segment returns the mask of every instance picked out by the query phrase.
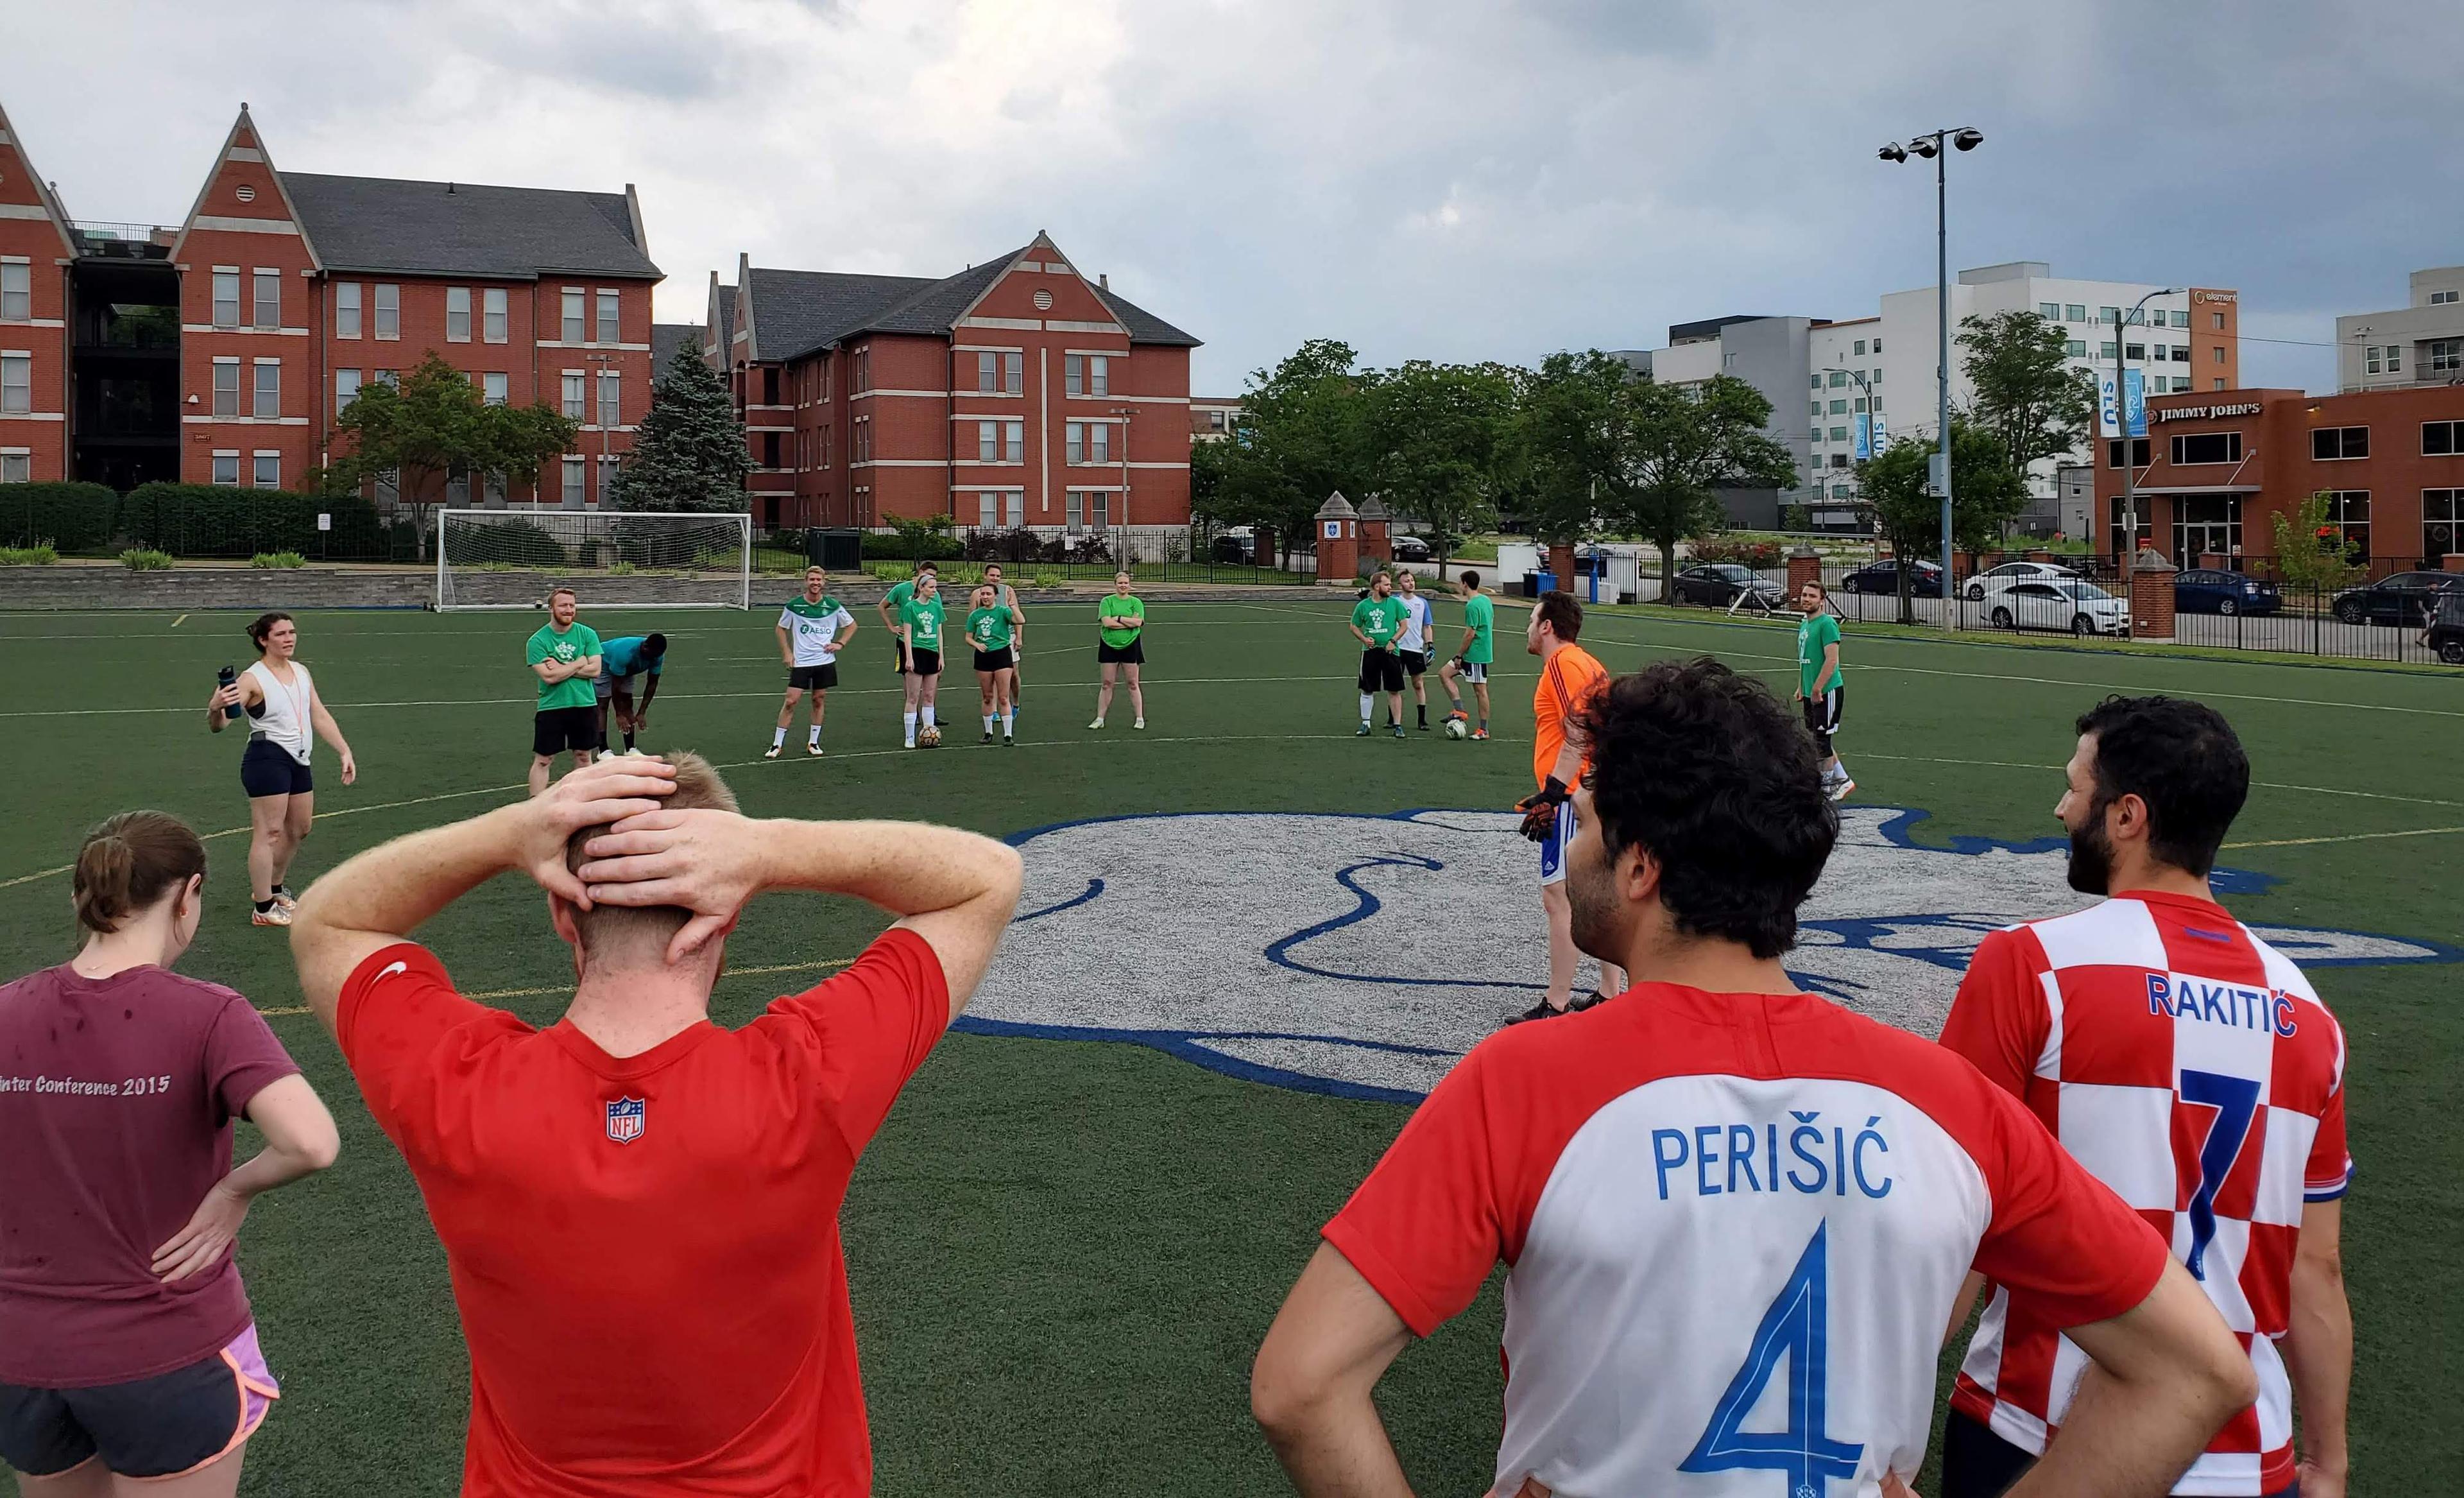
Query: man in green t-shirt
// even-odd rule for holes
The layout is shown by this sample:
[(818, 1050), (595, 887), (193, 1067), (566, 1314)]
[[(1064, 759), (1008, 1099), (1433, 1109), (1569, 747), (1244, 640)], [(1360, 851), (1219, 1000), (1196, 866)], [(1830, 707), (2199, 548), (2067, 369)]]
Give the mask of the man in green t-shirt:
[(1401, 721), (1401, 696), (1405, 682), (1404, 663), (1395, 645), (1408, 614), (1404, 603), (1394, 595), (1392, 577), (1382, 569), (1372, 576), (1370, 592), (1357, 603), (1348, 628), (1365, 648), (1359, 675), (1360, 717), (1356, 737), (1370, 736), (1375, 694), (1383, 691), (1389, 699), (1389, 722), (1395, 738), (1406, 738)]
[(1833, 801), (1841, 801), (1856, 788), (1836, 752), (1833, 739), (1840, 725), (1844, 697), (1840, 663), (1840, 632), (1836, 616), (1826, 611), (1827, 592), (1818, 581), (1809, 581), (1799, 589), (1797, 601), (1804, 616), (1797, 632), (1798, 699), (1821, 758), (1824, 785)]
[(1487, 741), (1490, 700), (1486, 675), (1493, 662), (1494, 604), (1483, 590), (1479, 572), (1469, 569), (1460, 575), (1460, 587), (1464, 599), (1465, 628), (1457, 651), (1440, 670), (1441, 682), (1452, 704), (1451, 718), (1463, 719), (1463, 699), (1457, 681), (1467, 681), (1473, 686), (1479, 716), (1470, 738)]
[(919, 726), (935, 730), (932, 741), (939, 739), (935, 717), (937, 684), (942, 668), (941, 658), (943, 606), (938, 596), (937, 572), (930, 569), (919, 571), (909, 596), (901, 604), (892, 627), (903, 643), (905, 747), (916, 748)]
[(919, 584), (929, 575), (938, 580), (935, 562), (925, 561), (918, 563), (913, 577), (891, 586), (876, 606), (893, 643), (894, 673), (904, 676), (908, 673), (906, 642), (900, 631), (900, 612), (913, 598)]
[(577, 622), (578, 599), (572, 588), (559, 587), (549, 597), (550, 623), (529, 638), (525, 658), (539, 684), (534, 731), (534, 761), (527, 778), (531, 795), (540, 794), (548, 787), (557, 755), (569, 750), (576, 768), (591, 764), (599, 732), (594, 682), (601, 669), (602, 643), (593, 628)]
[(1118, 674), (1125, 672), (1133, 712), (1133, 729), (1145, 729), (1140, 672), (1144, 661), (1142, 632), (1145, 614), (1143, 602), (1133, 594), (1133, 575), (1125, 570), (1116, 573), (1114, 590), (1099, 603), (1099, 640), (1097, 655), (1101, 678), (1097, 714), (1089, 728), (1102, 730), (1111, 705)]

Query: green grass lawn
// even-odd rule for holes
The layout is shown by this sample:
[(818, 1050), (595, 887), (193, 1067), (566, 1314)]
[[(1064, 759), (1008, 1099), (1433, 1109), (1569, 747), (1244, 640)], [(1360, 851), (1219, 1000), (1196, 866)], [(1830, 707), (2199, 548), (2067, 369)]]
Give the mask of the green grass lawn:
[[(1315, 1234), (1404, 1121), (1403, 1107), (1260, 1085), (1132, 1046), (954, 1034), (920, 1071), (858, 1171), (844, 1218), (882, 1493), (1273, 1492), (1281, 1480), (1245, 1410), (1247, 1360)], [(207, 737), (202, 709), (217, 666), (250, 659), (238, 614), (5, 615), (14, 691), (0, 715), (20, 744), (0, 845), (0, 955), (11, 973), (63, 958), (72, 945), (64, 866), (85, 826), (130, 805), (163, 806), (215, 835), (207, 924), (185, 970), (239, 988), (264, 1009), (342, 1122), (339, 1168), (259, 1201), (244, 1232), (243, 1264), (285, 1399), (251, 1448), (246, 1493), (453, 1492), (468, 1385), (443, 1260), (405, 1167), (363, 1111), (332, 1042), (305, 1015), (281, 936), (247, 925), (237, 738)], [(975, 747), (972, 678), (949, 680), (950, 748), (901, 752), (896, 688), (871, 611), (831, 702), (828, 759), (760, 763), (781, 679), (768, 612), (585, 613), (602, 634), (662, 628), (674, 643), (649, 746), (697, 748), (724, 767), (752, 815), (928, 817), (1001, 835), (1079, 819), (1161, 812), (1504, 808), (1529, 790), (1530, 661), (1519, 652), (1519, 611), (1501, 610), (1498, 742), (1356, 740), (1348, 602), (1152, 605), (1147, 731), (1090, 734), (1093, 601), (1034, 607), (1020, 749)], [(2455, 940), (2464, 801), (2455, 750), (2464, 704), (2452, 678), (1869, 636), (1850, 630), (1845, 753), (1867, 803), (1926, 809), (1919, 842), (2046, 835), (2076, 714), (2106, 692), (2167, 691), (2210, 699), (2240, 729), (2258, 782), (2226, 859), (2279, 882), (2232, 902), (2247, 920)], [(2345, 1228), (2361, 1353), (2355, 1398), (2356, 1495), (2464, 1490), (2464, 1449), (2438, 1412), (2464, 1400), (2464, 1139), (2453, 1107), (2464, 1045), (2452, 966), (2340, 967), (2318, 978), (2349, 1036), (2351, 1138), (2360, 1168)], [(382, 839), (519, 795), (533, 697), (518, 651), (536, 614), (312, 613), (300, 648), (359, 756), (360, 784), (345, 790), (319, 748), (319, 819), (293, 884)], [(1499, 1305), (1495, 1294), (1400, 1360), (1383, 1387), (1387, 1418), (1420, 1491), (1468, 1493), (1486, 1486), (1497, 1432)], [(465, 985), (543, 1024), (558, 1014), (571, 970), (530, 887), (503, 880), (469, 897), (426, 934)], [(880, 920), (849, 903), (780, 898), (758, 904), (731, 944), (715, 1017), (733, 1024), (862, 946)], [(1714, 652), (1784, 685), (1793, 647), (1787, 628), (1600, 609), (1585, 640), (1615, 670), (1671, 653)], [(1505, 889), (1485, 940), (1538, 942), (1536, 901)], [(1146, 949), (1122, 931), (1127, 958), (1207, 983), (1209, 951)], [(1435, 930), (1405, 960), (1441, 970), (1461, 935)], [(1461, 606), (1443, 603), (1440, 637), (1451, 644)]]

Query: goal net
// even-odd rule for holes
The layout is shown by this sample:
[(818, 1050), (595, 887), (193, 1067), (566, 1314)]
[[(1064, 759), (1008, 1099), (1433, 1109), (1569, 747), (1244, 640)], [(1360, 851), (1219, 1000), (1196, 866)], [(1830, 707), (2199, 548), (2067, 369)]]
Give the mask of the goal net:
[(557, 585), (572, 585), (591, 605), (749, 608), (752, 552), (751, 517), (741, 514), (604, 513), (549, 509), (448, 510), (439, 511), (435, 604), (438, 609), (537, 608)]

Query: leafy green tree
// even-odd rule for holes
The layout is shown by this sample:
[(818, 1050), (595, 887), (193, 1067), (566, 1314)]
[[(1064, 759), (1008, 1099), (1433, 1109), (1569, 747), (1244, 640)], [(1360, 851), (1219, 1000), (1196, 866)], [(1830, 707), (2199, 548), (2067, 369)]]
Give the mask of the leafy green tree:
[[(1858, 491), (1876, 517), (1883, 538), (1903, 564), (1897, 568), (1901, 623), (1913, 623), (1912, 589), (1915, 561), (1930, 557), (1940, 543), (1940, 499), (1928, 492), (1928, 461), (1936, 447), (1931, 441), (1909, 437), (1893, 441), (1881, 453), (1857, 465)], [(2028, 501), (2025, 479), (2009, 465), (2006, 451), (1993, 431), (1954, 415), (1952, 429), (1953, 543), (1971, 551), (1991, 545)]]
[(620, 510), (703, 513), (744, 512), (750, 505), (742, 481), (752, 467), (744, 431), (726, 384), (693, 347), (678, 347), (653, 394), (649, 411), (612, 482), (610, 497)]
[[(2319, 491), (2301, 499), (2291, 514), (2279, 512), (2272, 517), (2278, 576), (2289, 588), (2316, 593), (2327, 592), (2356, 583), (2366, 569), (2350, 560), (2357, 548), (2347, 541), (2340, 525), (2332, 518), (2333, 496), (2326, 491)], [(2192, 560), (2180, 559), (2186, 566)]]
[(1376, 489), (1390, 509), (1426, 521), (1442, 581), (1452, 552), (1473, 532), (1494, 525), (1506, 478), (1522, 371), (1492, 363), (1470, 367), (1416, 361), (1372, 375), (1365, 384), (1364, 436)]
[[(341, 455), (314, 477), (317, 488), (328, 494), (355, 494), (384, 474), (400, 475), (400, 501), (421, 511), (443, 500), (442, 480), (453, 475), (495, 474), (509, 485), (535, 485), (542, 465), (574, 448), (580, 425), (546, 406), (490, 406), (469, 377), (430, 351), (418, 366), (403, 374), (398, 383), (364, 384), (351, 405), (336, 420), (333, 430)], [(427, 528), (421, 525), (423, 554)]]
[(1365, 379), (1355, 368), (1355, 351), (1337, 340), (1311, 340), (1271, 369), (1256, 370), (1243, 398), (1243, 414), (1224, 452), (1208, 458), (1221, 466), (1215, 478), (1214, 518), (1224, 523), (1265, 526), (1273, 533), (1279, 559), (1288, 554), (1292, 538), (1312, 533), (1314, 514), (1331, 493), (1340, 491), (1356, 500), (1375, 486), (1367, 437)]
[(1963, 367), (1974, 392), (1971, 419), (1991, 432), (2004, 449), (2008, 467), (2024, 475), (2032, 462), (2072, 454), (2085, 442), (2095, 408), (2094, 378), (2068, 365), (2065, 330), (2031, 310), (1963, 318), (1957, 341), (1964, 350)]
[(1788, 488), (1795, 482), (1794, 464), (1788, 448), (1767, 434), (1771, 402), (1748, 382), (1719, 374), (1699, 386), (1666, 386), (1645, 379), (1630, 381), (1622, 390), (1618, 409), (1619, 481), (1602, 494), (1609, 513), (1630, 533), (1649, 538), (1660, 550), (1661, 598), (1673, 597), (1677, 542), (1717, 528), (1725, 517), (1718, 491), (1725, 488)]
[(1563, 351), (1549, 355), (1525, 382), (1505, 468), (1506, 508), (1525, 519), (1544, 547), (1572, 547), (1596, 532), (1601, 512), (1623, 479), (1623, 401), (1633, 371), (1623, 363), (1595, 349), (1578, 353)]

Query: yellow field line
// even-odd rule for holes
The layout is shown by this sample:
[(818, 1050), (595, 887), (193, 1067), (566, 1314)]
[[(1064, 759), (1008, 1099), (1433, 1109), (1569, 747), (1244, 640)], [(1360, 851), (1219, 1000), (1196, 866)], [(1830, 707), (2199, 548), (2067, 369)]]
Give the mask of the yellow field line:
[(169, 628), (176, 628), (182, 624), (188, 615), (184, 613), (173, 620)]

